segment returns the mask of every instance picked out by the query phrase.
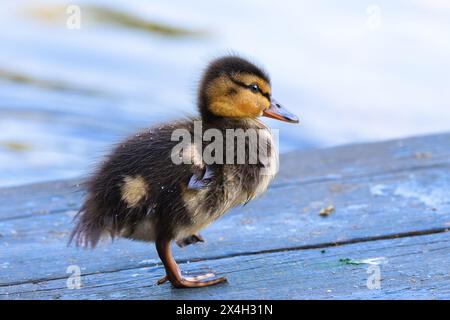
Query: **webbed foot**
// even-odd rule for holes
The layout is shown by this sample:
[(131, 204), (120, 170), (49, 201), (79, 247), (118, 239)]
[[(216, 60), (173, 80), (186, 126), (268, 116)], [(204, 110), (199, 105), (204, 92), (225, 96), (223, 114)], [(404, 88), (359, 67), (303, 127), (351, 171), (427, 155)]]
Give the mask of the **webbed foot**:
[(194, 234), (190, 236), (183, 239), (177, 240), (176, 243), (179, 247), (184, 247), (189, 245), (194, 244), (198, 242), (205, 242), (204, 238), (200, 235), (198, 234)]
[(215, 274), (209, 273), (204, 275), (193, 277), (183, 277), (171, 253), (170, 244), (170, 240), (156, 240), (156, 247), (159, 255), (165, 267), (166, 272), (166, 276), (161, 279), (157, 282), (158, 285), (162, 284), (168, 281), (170, 281), (174, 287), (179, 288), (196, 288), (209, 286), (225, 282), (228, 280), (224, 277), (221, 277), (209, 280), (202, 280), (204, 279), (211, 278)]

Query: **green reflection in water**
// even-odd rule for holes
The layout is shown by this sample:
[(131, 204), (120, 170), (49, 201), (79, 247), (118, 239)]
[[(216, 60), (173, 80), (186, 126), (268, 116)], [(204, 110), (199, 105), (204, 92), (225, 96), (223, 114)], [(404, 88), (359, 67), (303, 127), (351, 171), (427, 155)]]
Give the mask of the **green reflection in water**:
[(37, 78), (32, 76), (9, 70), (0, 69), (0, 78), (7, 81), (12, 82), (29, 85), (48, 90), (57, 91), (70, 92), (90, 96), (106, 96), (110, 94), (89, 88), (82, 88), (74, 86), (70, 84), (59, 81), (46, 80)]
[(0, 145), (9, 151), (18, 153), (21, 152), (26, 152), (31, 150), (32, 148), (32, 146), (28, 143), (21, 142), (17, 141), (3, 141), (5, 142), (0, 141)]
[(206, 36), (206, 31), (190, 30), (186, 28), (178, 27), (153, 21), (145, 20), (143, 19), (124, 12), (120, 12), (109, 8), (99, 7), (92, 7), (87, 7), (88, 13), (92, 14), (94, 20), (115, 24), (121, 25), (125, 27), (138, 29), (140, 30), (172, 37), (199, 36)]
[[(129, 12), (125, 12), (110, 8), (98, 6), (80, 6), (82, 20), (86, 19), (89, 23), (104, 23), (116, 25), (126, 28), (130, 28), (155, 34), (171, 37), (203, 37), (207, 35), (207, 32), (203, 30), (194, 30), (151, 20), (143, 17), (139, 17)], [(66, 12), (66, 6), (44, 6), (40, 7), (30, 7), (25, 10), (27, 15), (46, 23), (59, 24), (65, 20), (68, 16)]]

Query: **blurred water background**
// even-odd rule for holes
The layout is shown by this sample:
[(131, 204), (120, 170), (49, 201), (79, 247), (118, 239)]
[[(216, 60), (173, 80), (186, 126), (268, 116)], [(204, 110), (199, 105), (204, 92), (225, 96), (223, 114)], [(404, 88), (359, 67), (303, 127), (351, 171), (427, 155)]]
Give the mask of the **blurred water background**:
[[(362, 0), (336, 1), (329, 0), (311, 1), (237, 1), (175, 0), (169, 1), (107, 0), (75, 1), (71, 2), (44, 0), (2, 0), (0, 4), (0, 186), (18, 185), (38, 181), (75, 177), (87, 174), (95, 163), (108, 149), (111, 144), (140, 128), (195, 112), (196, 84), (207, 60), (231, 51), (237, 52), (264, 66), (272, 76), (274, 97), (300, 116), (302, 125), (296, 126), (269, 121), (270, 125), (280, 129), (281, 151), (321, 147), (359, 141), (370, 141), (450, 130), (450, 0), (430, 0), (368, 1)], [(81, 29), (67, 29), (68, 4), (78, 5), (81, 10)]]

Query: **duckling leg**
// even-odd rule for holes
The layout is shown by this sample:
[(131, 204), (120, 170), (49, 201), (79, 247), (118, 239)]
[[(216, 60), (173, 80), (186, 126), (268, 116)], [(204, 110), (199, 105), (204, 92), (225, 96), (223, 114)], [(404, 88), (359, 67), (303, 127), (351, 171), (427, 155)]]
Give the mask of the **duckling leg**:
[(205, 242), (204, 238), (199, 234), (195, 234), (183, 239), (177, 240), (176, 243), (179, 247), (183, 247), (187, 246), (191, 244), (194, 244), (198, 242)]
[[(164, 240), (158, 239), (155, 244), (160, 258), (163, 263), (165, 267), (166, 273), (166, 277), (165, 277), (158, 281), (158, 284), (162, 284), (168, 280), (177, 288), (192, 288), (203, 287), (218, 284), (226, 281), (226, 277), (222, 277), (210, 280), (205, 281), (195, 280), (189, 280), (182, 277), (180, 270), (178, 266), (171, 253), (170, 240)], [(201, 276), (196, 278), (198, 279), (202, 278)]]

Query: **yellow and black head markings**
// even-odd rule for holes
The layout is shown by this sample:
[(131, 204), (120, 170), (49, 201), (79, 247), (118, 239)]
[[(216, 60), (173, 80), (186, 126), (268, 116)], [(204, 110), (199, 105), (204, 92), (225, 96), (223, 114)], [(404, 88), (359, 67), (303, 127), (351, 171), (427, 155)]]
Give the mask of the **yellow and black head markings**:
[(264, 96), (270, 101), (271, 91), (271, 86), (269, 82), (259, 76), (247, 73), (234, 73), (229, 75), (230, 79), (235, 83), (240, 86), (251, 90), (255, 93), (259, 93)]
[(127, 207), (132, 208), (136, 207), (140, 202), (142, 200), (148, 197), (149, 188), (146, 182), (143, 177), (138, 175), (133, 177), (131, 176), (127, 176), (123, 179), (123, 183), (121, 187), (121, 197), (123, 201), (127, 204)]
[(212, 113), (217, 116), (235, 118), (255, 118), (262, 115), (263, 111), (270, 106), (270, 100), (271, 90), (270, 85), (267, 81), (260, 77), (249, 73), (224, 73), (209, 83), (206, 92), (209, 103), (209, 108)]
[[(235, 206), (246, 203), (264, 192), (276, 174), (278, 160), (275, 142), (269, 128), (256, 118), (262, 115), (284, 121), (297, 122), (297, 118), (286, 110), (272, 98), (270, 79), (264, 71), (249, 61), (236, 56), (225, 56), (211, 62), (203, 75), (198, 92), (198, 106), (201, 117), (166, 123), (132, 136), (117, 147), (102, 164), (88, 182), (86, 199), (77, 217), (77, 224), (73, 230), (71, 237), (77, 244), (95, 247), (103, 235), (109, 235), (113, 238), (120, 237), (149, 242), (155, 241), (157, 251), (165, 267), (166, 275), (158, 284), (169, 281), (176, 287), (202, 287), (224, 282), (224, 277), (206, 280), (184, 278), (171, 253), (171, 241), (184, 245), (204, 241), (197, 233)], [(195, 138), (199, 136), (196, 126), (200, 119), (202, 124), (201, 133), (205, 135), (211, 129), (219, 133), (215, 146), (226, 146), (225, 163), (208, 162), (205, 153), (207, 139), (202, 141), (201, 148), (197, 149)], [(182, 131), (192, 139), (183, 150), (182, 163), (177, 163), (171, 155), (177, 154), (179, 141), (171, 140), (176, 129)], [(241, 142), (228, 145), (225, 134), (230, 131), (243, 133), (245, 139), (232, 139)], [(254, 160), (245, 150), (254, 150), (256, 155), (265, 155)], [(257, 139), (246, 138), (248, 132), (254, 132)], [(241, 162), (235, 161), (238, 153), (245, 155)], [(241, 148), (244, 143), (249, 148)], [(228, 161), (228, 152), (232, 161)]]

